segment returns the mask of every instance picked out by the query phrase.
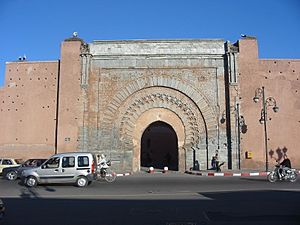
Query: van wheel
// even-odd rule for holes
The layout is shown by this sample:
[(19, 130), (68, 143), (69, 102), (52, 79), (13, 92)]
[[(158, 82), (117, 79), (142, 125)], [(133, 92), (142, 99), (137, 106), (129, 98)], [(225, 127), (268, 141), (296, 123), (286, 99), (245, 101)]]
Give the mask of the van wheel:
[(76, 185), (79, 187), (86, 187), (88, 184), (88, 182), (87, 178), (82, 176), (83, 177), (79, 177), (76, 182)]
[(37, 186), (37, 182), (38, 184), (37, 179), (37, 178), (33, 176), (30, 176), (26, 178), (25, 181), (25, 185), (29, 187), (33, 187)]

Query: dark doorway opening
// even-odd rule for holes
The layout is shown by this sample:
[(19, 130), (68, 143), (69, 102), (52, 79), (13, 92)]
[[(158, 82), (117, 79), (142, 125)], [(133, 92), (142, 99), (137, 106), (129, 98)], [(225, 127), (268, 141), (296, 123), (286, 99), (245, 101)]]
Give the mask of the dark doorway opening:
[(141, 145), (141, 167), (148, 167), (152, 166), (155, 168), (162, 169), (167, 165), (169, 170), (174, 170), (178, 171), (178, 142), (176, 133), (172, 127), (168, 124), (160, 121), (158, 121), (149, 125), (144, 132), (142, 136)]

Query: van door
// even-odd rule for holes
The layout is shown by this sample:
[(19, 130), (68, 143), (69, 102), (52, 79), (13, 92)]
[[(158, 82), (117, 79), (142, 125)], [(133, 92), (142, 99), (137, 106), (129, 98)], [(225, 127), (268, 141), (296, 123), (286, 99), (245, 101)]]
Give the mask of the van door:
[(62, 158), (62, 162), (61, 175), (62, 182), (73, 182), (75, 178), (76, 171), (75, 166), (75, 157), (73, 156), (66, 156)]
[(61, 176), (60, 161), (61, 161), (60, 157), (55, 157), (51, 158), (44, 164), (36, 170), (39, 175), (41, 183), (55, 183), (59, 182)]
[(77, 170), (79, 173), (80, 174), (84, 175), (91, 174), (92, 172), (92, 161), (91, 157), (87, 156), (89, 155), (84, 155), (82, 156), (78, 156), (78, 160), (77, 163), (78, 167)]

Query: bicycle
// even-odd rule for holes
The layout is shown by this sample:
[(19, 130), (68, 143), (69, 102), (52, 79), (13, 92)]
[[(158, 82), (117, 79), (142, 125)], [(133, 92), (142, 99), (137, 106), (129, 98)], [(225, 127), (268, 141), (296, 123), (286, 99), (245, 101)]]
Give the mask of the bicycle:
[(105, 180), (110, 183), (113, 182), (114, 182), (117, 176), (117, 175), (114, 171), (109, 168), (111, 165), (111, 161), (109, 160), (106, 162), (104, 162), (99, 165), (97, 169), (96, 176), (96, 180), (106, 179)]

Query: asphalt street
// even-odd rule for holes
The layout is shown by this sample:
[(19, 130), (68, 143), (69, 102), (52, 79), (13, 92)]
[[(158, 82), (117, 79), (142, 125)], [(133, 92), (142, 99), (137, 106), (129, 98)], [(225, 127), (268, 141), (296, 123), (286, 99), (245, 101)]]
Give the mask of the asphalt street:
[(78, 188), (71, 185), (42, 185), (35, 188), (27, 188), (18, 181), (7, 181), (0, 178), (0, 196), (7, 207), (4, 225), (43, 225), (62, 224), (66, 225), (93, 224), (141, 224), (184, 225), (247, 224), (271, 224), (300, 225), (300, 212), (299, 208), (300, 198), (300, 181), (293, 183), (287, 182), (269, 183), (265, 177), (205, 177), (174, 173), (167, 174), (136, 174), (124, 177), (118, 177), (114, 183), (108, 183), (104, 181), (95, 182), (86, 188)]

